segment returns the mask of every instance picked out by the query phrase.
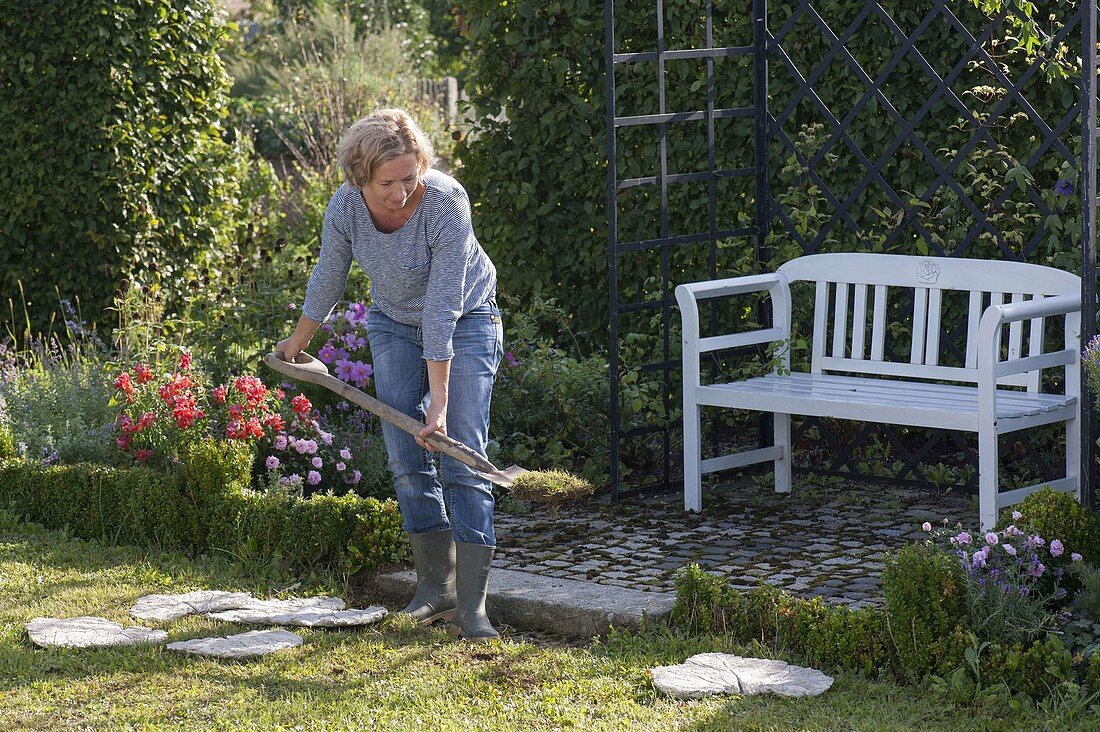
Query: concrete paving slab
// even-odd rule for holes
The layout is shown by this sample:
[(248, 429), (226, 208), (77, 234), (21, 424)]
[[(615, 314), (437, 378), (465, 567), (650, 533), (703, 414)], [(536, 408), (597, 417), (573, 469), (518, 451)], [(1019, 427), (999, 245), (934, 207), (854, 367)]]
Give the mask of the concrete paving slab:
[[(638, 628), (645, 618), (651, 621), (665, 618), (671, 611), (676, 594), (668, 592), (649, 592), (572, 579), (556, 578), (514, 570), (494, 569), (489, 574), (489, 590), (486, 604), (488, 615), (493, 622), (525, 630), (550, 631), (568, 637), (593, 637), (607, 634), (611, 628)], [(376, 579), (379, 586), (396, 600), (404, 603), (413, 594), (415, 587), (415, 571), (410, 570), (379, 575)]]

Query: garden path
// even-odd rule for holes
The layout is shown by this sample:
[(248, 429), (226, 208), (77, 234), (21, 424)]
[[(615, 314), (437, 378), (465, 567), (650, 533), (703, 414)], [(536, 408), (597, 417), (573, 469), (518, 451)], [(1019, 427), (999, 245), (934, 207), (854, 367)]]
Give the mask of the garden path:
[(923, 522), (971, 525), (977, 522), (976, 498), (957, 494), (940, 495), (923, 489), (837, 480), (810, 484), (796, 475), (792, 494), (779, 494), (750, 480), (706, 492), (703, 514), (685, 513), (680, 492), (610, 503), (605, 498), (583, 505), (563, 507), (555, 517), (502, 500), (496, 519), (498, 546), (494, 567), (650, 591), (672, 591), (676, 569), (696, 561), (707, 571), (727, 576), (734, 587), (747, 590), (762, 581), (802, 597), (822, 596), (825, 600), (855, 608), (882, 605), (881, 581), (884, 553), (921, 537)]

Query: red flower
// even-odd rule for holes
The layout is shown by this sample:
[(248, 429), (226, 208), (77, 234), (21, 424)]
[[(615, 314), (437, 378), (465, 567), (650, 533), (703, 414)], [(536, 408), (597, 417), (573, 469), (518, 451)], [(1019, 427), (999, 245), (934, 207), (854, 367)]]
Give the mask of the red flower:
[(129, 434), (124, 434), (116, 438), (116, 443), (118, 447), (124, 450), (128, 449), (132, 443), (132, 436)]
[(153, 380), (154, 379), (154, 375), (150, 367), (144, 363), (139, 363), (134, 368), (137, 384), (143, 384)]
[(181, 354), (179, 364), (179, 370), (184, 371), (189, 370), (191, 366), (192, 356), (189, 352), (185, 352)]
[(127, 402), (132, 402), (134, 397), (134, 389), (129, 372), (121, 372), (114, 382), (115, 389), (123, 392), (126, 396)]
[(264, 426), (270, 427), (276, 431), (281, 431), (285, 429), (285, 422), (280, 415), (269, 415), (264, 421)]
[(312, 409), (312, 405), (308, 399), (304, 394), (299, 394), (291, 400), (292, 409), (298, 416), (304, 419), (309, 415)]
[(135, 452), (135, 458), (136, 462), (140, 463), (144, 463), (150, 459), (154, 454), (153, 450), (147, 449), (140, 449)]
[(225, 403), (227, 396), (227, 389), (223, 386), (218, 386), (213, 390), (213, 394), (216, 402), (219, 404)]

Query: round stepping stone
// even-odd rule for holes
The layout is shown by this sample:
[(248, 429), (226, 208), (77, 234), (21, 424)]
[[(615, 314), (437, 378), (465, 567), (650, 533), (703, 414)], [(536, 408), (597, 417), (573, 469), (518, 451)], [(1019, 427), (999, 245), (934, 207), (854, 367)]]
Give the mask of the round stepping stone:
[(244, 607), (255, 600), (250, 593), (202, 590), (181, 594), (154, 594), (140, 597), (129, 611), (133, 618), (149, 620), (169, 621), (193, 614), (200, 614)]
[(746, 695), (768, 693), (791, 697), (816, 696), (829, 689), (834, 679), (817, 670), (795, 666), (776, 660), (750, 658), (718, 653), (703, 653), (692, 657), (680, 665), (654, 667), (650, 672), (654, 684), (666, 693), (679, 698), (698, 698), (713, 694), (725, 694)]
[(231, 610), (214, 613), (208, 613), (206, 617), (217, 620), (240, 623), (268, 625), (283, 625), (332, 628), (370, 625), (379, 622), (388, 615), (388, 609), (381, 607), (370, 607), (365, 609), (333, 610), (318, 608), (301, 608), (290, 611), (278, 612), (250, 609)]
[(192, 655), (231, 659), (241, 659), (257, 657), (300, 645), (303, 641), (297, 634), (281, 630), (266, 630), (264, 631), (252, 631), (226, 637), (213, 637), (174, 642), (167, 645), (168, 649)]
[(126, 628), (119, 624), (100, 617), (82, 616), (68, 619), (46, 618), (35, 618), (26, 625), (28, 636), (33, 643), (41, 647), (83, 648), (121, 646), (164, 642), (167, 638), (166, 631), (133, 626)]

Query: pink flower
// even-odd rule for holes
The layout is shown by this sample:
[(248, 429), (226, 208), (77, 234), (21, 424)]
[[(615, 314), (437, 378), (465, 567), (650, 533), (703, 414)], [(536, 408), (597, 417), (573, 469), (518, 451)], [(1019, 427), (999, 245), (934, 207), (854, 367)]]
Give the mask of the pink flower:
[(517, 367), (519, 364), (519, 362), (511, 351), (504, 352), (504, 359), (509, 367)]
[(1032, 567), (1028, 570), (1028, 574), (1033, 577), (1039, 577), (1043, 574), (1045, 570), (1045, 566), (1040, 562), (1035, 562)]
[(1016, 510), (1012, 511), (1011, 516), (1013, 521), (1017, 521), (1021, 519), (1022, 517), (1022, 513)]
[(323, 466), (322, 458), (318, 456), (314, 456), (311, 461), (312, 466), (319, 469)]
[(1083, 558), (1081, 554), (1074, 552), (1075, 553), (1071, 553), (1070, 557), (1072, 562), (1078, 562), (1082, 561)]
[(351, 481), (352, 484), (356, 484), (360, 482), (361, 476), (361, 472), (358, 470), (354, 470), (353, 475)]
[(283, 434), (279, 434), (275, 440), (274, 445), (277, 450), (285, 450), (287, 447), (287, 436)]
[(960, 533), (954, 537), (955, 542), (961, 545), (970, 544), (972, 539), (969, 533), (964, 531)]
[(337, 462), (335, 468), (336, 466), (337, 472), (338, 471), (342, 472), (346, 470), (346, 464), (343, 462)]
[(1053, 557), (1058, 557), (1064, 553), (1064, 547), (1061, 541), (1056, 539), (1050, 542), (1049, 551)]
[(1005, 552), (1009, 555), (1014, 557), (1017, 556), (1017, 551), (1015, 547), (1008, 543), (1002, 545)]
[(994, 532), (988, 532), (985, 536), (986, 543), (990, 545), (994, 545), (998, 544), (999, 540), (998, 535)]
[(274, 456), (270, 456), (265, 460), (265, 465), (268, 470), (274, 470), (279, 467), (281, 463), (278, 457)]
[(307, 476), (307, 482), (311, 485), (318, 485), (321, 481), (321, 477), (320, 473), (314, 470), (309, 472)]
[(351, 451), (346, 447), (341, 450), (339, 454), (342, 459), (346, 460), (350, 460), (352, 457)]

